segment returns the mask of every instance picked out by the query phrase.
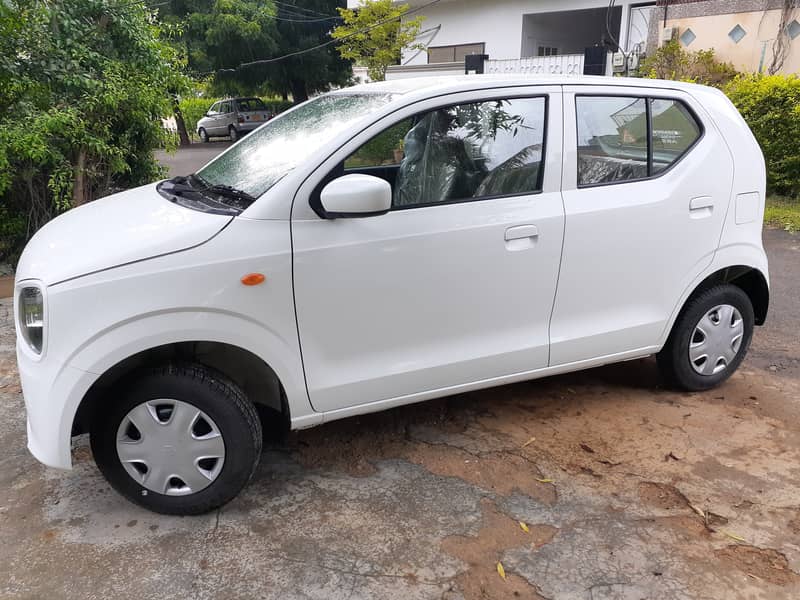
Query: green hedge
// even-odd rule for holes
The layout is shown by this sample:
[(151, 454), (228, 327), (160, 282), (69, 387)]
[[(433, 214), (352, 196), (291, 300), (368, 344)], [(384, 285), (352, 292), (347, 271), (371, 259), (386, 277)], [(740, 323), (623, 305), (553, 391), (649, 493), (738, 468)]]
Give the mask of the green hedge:
[[(223, 98), (185, 98), (180, 101), (179, 105), (183, 115), (187, 130), (192, 138), (197, 138), (196, 131), (196, 127), (197, 123), (214, 103)], [(292, 106), (292, 102), (279, 99), (269, 98), (262, 98), (268, 109), (273, 114), (277, 114)]]
[(752, 130), (761, 147), (765, 157), (767, 168), (767, 183), (770, 193), (786, 196), (797, 197), (800, 193), (800, 78), (794, 75), (741, 75), (722, 88), (738, 109)]

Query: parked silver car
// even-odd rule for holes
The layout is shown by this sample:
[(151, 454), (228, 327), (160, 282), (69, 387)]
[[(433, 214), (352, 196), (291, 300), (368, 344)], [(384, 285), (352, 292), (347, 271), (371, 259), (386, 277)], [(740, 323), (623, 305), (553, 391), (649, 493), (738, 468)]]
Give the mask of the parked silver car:
[(229, 136), (232, 141), (236, 141), (242, 134), (253, 130), (272, 117), (263, 101), (255, 97), (245, 97), (241, 98), (230, 98), (214, 103), (203, 118), (197, 122), (197, 133), (202, 142), (206, 142), (212, 137)]

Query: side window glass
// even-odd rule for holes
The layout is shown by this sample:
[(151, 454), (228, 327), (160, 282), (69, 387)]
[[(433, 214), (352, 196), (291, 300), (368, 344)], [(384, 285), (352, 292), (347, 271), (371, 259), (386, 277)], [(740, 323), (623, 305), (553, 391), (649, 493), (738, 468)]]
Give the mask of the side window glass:
[(231, 112), (231, 103), (228, 101), (221, 103), (221, 111), (223, 114), (227, 114)]
[(541, 191), (546, 100), (539, 98), (496, 100), (451, 106), (420, 115), (384, 131), (359, 149), (344, 162), (346, 171), (353, 172), (365, 167), (384, 166), (381, 175), (393, 185), (393, 207), (403, 208), (508, 195), (527, 194)]
[(393, 126), (379, 134), (360, 148), (345, 161), (345, 170), (383, 166), (400, 165), (404, 156), (404, 139), (412, 125), (412, 119), (407, 119)]
[(218, 113), (219, 103), (214, 103), (211, 107), (208, 112), (208, 114), (212, 116)]
[(657, 174), (666, 169), (684, 155), (700, 136), (701, 130), (695, 118), (681, 102), (667, 99), (651, 99), (652, 138), (652, 174)]
[(642, 98), (620, 97), (595, 97), (577, 96), (576, 101), (577, 112), (578, 160), (578, 185), (582, 186), (642, 179), (648, 177), (648, 129), (646, 100)]

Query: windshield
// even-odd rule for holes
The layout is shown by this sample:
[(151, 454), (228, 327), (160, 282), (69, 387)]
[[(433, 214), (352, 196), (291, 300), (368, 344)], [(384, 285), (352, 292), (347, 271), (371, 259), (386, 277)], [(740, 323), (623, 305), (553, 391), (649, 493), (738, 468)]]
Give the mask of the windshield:
[(317, 98), (277, 117), (255, 131), (196, 173), (207, 186), (226, 186), (243, 192), (255, 198), (259, 197), (320, 147), (331, 140), (339, 133), (391, 101), (392, 94), (331, 94)]
[(262, 110), (266, 110), (266, 106), (262, 100), (258, 98), (245, 98), (243, 99), (239, 99), (236, 101), (238, 110), (242, 112), (248, 112)]

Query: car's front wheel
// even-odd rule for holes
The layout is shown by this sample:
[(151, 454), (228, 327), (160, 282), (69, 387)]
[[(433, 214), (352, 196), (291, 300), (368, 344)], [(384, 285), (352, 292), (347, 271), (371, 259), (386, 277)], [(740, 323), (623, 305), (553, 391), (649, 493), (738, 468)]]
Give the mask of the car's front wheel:
[(686, 390), (697, 391), (709, 389), (719, 384), (732, 375), (744, 359), (752, 337), (754, 326), (754, 311), (751, 301), (744, 291), (732, 284), (721, 284), (713, 287), (690, 299), (677, 319), (665, 346), (657, 356), (658, 365), (668, 382)]
[(198, 131), (198, 133), (199, 137), (202, 143), (206, 143), (209, 141), (209, 137), (205, 129), (201, 127)]
[(214, 509), (233, 499), (250, 480), (259, 461), (262, 443), (261, 426), (255, 407), (235, 384), (213, 371), (198, 365), (164, 367), (140, 372), (116, 388), (119, 396), (106, 398), (91, 423), (90, 440), (97, 465), (112, 487), (132, 501), (156, 512), (181, 515), (200, 514)]

